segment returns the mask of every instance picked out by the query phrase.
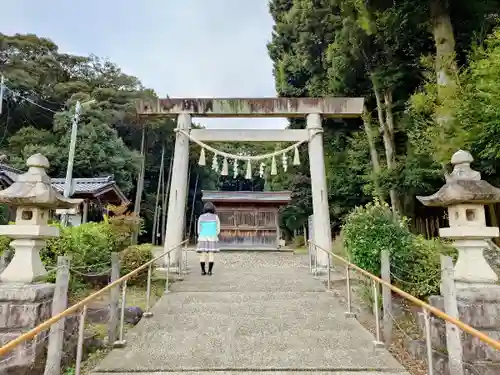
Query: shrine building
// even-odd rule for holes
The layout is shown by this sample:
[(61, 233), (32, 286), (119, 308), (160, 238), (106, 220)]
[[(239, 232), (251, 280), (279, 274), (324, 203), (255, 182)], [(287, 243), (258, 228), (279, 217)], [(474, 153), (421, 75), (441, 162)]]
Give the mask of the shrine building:
[(243, 249), (248, 248), (266, 250), (275, 250), (280, 248), (281, 238), (279, 223), (279, 209), (289, 203), (291, 199), (291, 192), (287, 191), (202, 191), (202, 202), (210, 201), (214, 204), (221, 223), (221, 231), (219, 237), (220, 249)]

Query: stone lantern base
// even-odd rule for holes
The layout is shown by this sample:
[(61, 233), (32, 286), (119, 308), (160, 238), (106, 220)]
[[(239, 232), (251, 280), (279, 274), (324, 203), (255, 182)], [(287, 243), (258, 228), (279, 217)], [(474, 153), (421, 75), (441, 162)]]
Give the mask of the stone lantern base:
[(496, 303), (500, 304), (500, 285), (496, 284), (478, 283), (468, 283), (457, 281), (455, 282), (457, 299), (464, 301), (470, 301), (476, 303)]
[[(24, 333), (30, 330), (51, 317), (51, 309), (55, 286), (55, 284), (0, 284), (0, 345), (4, 345)], [(48, 343), (49, 330), (38, 335), (33, 339), (18, 346), (9, 353), (0, 358), (0, 373), (8, 375), (13, 374), (19, 375), (43, 373), (45, 349)]]
[[(468, 298), (458, 297), (457, 304), (459, 315), (459, 319), (464, 323), (473, 327), (478, 330), (483, 332), (494, 339), (500, 340), (500, 287), (496, 289), (489, 289), (485, 296), (493, 298), (489, 300), (484, 300), (470, 294)], [(466, 374), (487, 375), (495, 375), (500, 374), (500, 351), (496, 350), (487, 344), (466, 333), (462, 333), (462, 345), (464, 366)], [(448, 365), (446, 335), (445, 321), (436, 317), (431, 320), (431, 331), (433, 347), (435, 348), (435, 375), (441, 375), (448, 374)], [(433, 306), (444, 311), (444, 298), (441, 296), (430, 296), (429, 303)], [(424, 332), (423, 319), (420, 323), (422, 332)], [(469, 290), (472, 294), (472, 290), (467, 288), (462, 291)], [(422, 357), (425, 358), (424, 352)]]

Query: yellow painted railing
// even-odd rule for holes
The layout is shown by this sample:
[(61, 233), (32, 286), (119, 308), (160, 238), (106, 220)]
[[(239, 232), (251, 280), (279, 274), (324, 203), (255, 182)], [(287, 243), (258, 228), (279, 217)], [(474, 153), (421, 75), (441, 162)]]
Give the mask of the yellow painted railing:
[(387, 282), (332, 252), (326, 250), (311, 241), (309, 241), (312, 246), (328, 254), (329, 269), (331, 268), (330, 257), (339, 261), (346, 265), (347, 269), (351, 269), (356, 271), (367, 277), (377, 283), (388, 288), (392, 291), (405, 299), (435, 315), (436, 316), (456, 326), (462, 330), (484, 342), (496, 349), (500, 351), (500, 341), (494, 339), (470, 326), (438, 309)]
[[(379, 313), (379, 286), (383, 286), (408, 301), (421, 308), (424, 318), (427, 361), (427, 367), (428, 375), (434, 375), (434, 361), (430, 319), (431, 314), (444, 320), (447, 324), (451, 324), (497, 350), (500, 350), (500, 341), (496, 340), (459, 320), (417, 298), (386, 281), (359, 267), (338, 255), (325, 249), (309, 240), (309, 262), (310, 270), (313, 271), (313, 264), (311, 258), (311, 249), (315, 249), (314, 266), (314, 273), (317, 274), (318, 267), (317, 258), (317, 249), (327, 254), (328, 260), (328, 284), (327, 289), (331, 290), (331, 276), (332, 262), (334, 259), (344, 264), (346, 269), (347, 309), (346, 316), (355, 318), (355, 314), (351, 312), (351, 299), (350, 270), (355, 271), (371, 280), (372, 286), (374, 305), (375, 332), (376, 338), (375, 345), (382, 348), (384, 344), (381, 340), (381, 334)], [(450, 346), (449, 359), (449, 363), (450, 373), (464, 375), (464, 362), (462, 358), (461, 340), (457, 337), (458, 345)], [(393, 318), (389, 313), (392, 320)]]
[(112, 282), (105, 287), (92, 294), (58, 314), (45, 321), (36, 327), (14, 339), (0, 348), (0, 358), (11, 351), (17, 346), (34, 338), (39, 334), (45, 331), (62, 319), (76, 313), (80, 313), (79, 336), (78, 341), (75, 374), (79, 375), (82, 358), (83, 336), (83, 332), (87, 310), (87, 306), (105, 293), (122, 285), (122, 293), (119, 340), (112, 344), (118, 348), (124, 345), (124, 330), (126, 290), (128, 280), (147, 268), (148, 272), (146, 298), (146, 309), (143, 316), (147, 317), (151, 316), (150, 307), (151, 281), (154, 262), (166, 257), (166, 278), (165, 293), (169, 292), (169, 271), (171, 264), (171, 252), (177, 249), (181, 248), (181, 257), (178, 264), (178, 270), (179, 276), (181, 276), (183, 267), (187, 264), (187, 239), (179, 244), (169, 249), (153, 259), (142, 265), (125, 275)]

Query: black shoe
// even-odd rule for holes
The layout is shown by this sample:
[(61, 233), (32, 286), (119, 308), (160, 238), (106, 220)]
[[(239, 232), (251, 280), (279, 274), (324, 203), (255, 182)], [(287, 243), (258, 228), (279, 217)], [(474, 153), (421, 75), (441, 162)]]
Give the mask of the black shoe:
[(205, 262), (200, 262), (201, 269), (202, 271), (201, 275), (205, 275), (207, 274), (205, 268)]
[(212, 271), (214, 263), (215, 262), (209, 262), (209, 264), (208, 275), (212, 275)]

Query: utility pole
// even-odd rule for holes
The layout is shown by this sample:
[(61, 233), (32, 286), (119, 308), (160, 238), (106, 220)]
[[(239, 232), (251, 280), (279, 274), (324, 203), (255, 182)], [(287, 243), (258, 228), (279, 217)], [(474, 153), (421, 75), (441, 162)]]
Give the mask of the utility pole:
[[(134, 205), (134, 214), (138, 220), (140, 217), (140, 209), (141, 201), (143, 190), (145, 174), (145, 156), (146, 158), (145, 151), (145, 127), (144, 123), (142, 128), (141, 147), (140, 151), (142, 159), (140, 171), (139, 171), (137, 184), (136, 195)], [(140, 227), (140, 223), (134, 230), (132, 234), (131, 242), (132, 246), (137, 244)]]
[[(78, 126), (79, 116), (80, 118), (81, 105), (79, 101), (77, 101), (75, 109), (75, 114), (73, 118), (71, 132), (70, 146), (69, 151), (67, 167), (66, 175), (63, 194), (66, 199), (71, 195), (72, 175), (74, 160), (76, 145)], [(61, 221), (64, 226), (66, 226), (68, 221), (68, 214), (66, 213), (62, 215)]]
[(5, 80), (3, 75), (1, 75), (0, 80), (0, 114), (2, 114), (3, 101), (4, 89), (4, 82)]
[(158, 219), (160, 214), (159, 209), (160, 208), (159, 203), (161, 188), (163, 184), (164, 174), (164, 159), (165, 149), (165, 145), (163, 142), (161, 157), (161, 163), (159, 175), (158, 180), (157, 192), (156, 196), (154, 216), (153, 222), (152, 239), (152, 244), (154, 245), (156, 244), (157, 232), (159, 232), (158, 224), (159, 220)]

